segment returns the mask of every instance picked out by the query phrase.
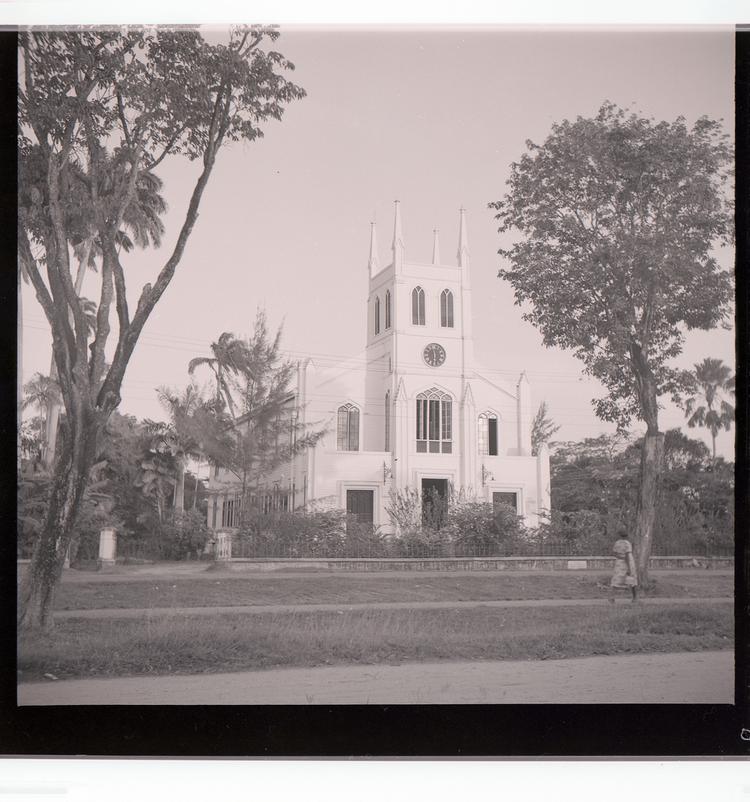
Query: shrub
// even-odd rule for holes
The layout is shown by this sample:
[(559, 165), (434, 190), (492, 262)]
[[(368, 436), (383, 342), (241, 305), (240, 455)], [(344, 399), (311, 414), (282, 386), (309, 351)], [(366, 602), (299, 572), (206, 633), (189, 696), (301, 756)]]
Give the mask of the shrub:
[(188, 558), (192, 554), (199, 555), (204, 548), (210, 534), (204, 517), (199, 511), (191, 510), (181, 514), (177, 513), (166, 518), (152, 529), (151, 536), (143, 545), (155, 555), (164, 560), (180, 560)]
[(276, 556), (291, 557), (314, 556), (341, 556), (346, 538), (346, 513), (340, 510), (330, 509), (322, 509), (293, 513), (288, 512), (267, 514), (253, 512), (248, 515), (237, 537), (238, 548), (248, 556)]

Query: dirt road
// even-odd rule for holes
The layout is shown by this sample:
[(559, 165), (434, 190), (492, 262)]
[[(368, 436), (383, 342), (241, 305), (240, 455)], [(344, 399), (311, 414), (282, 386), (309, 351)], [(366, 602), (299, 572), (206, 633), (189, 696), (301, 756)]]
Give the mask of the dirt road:
[(193, 704), (224, 705), (296, 704), (418, 704), (571, 703), (575, 704), (644, 703), (734, 703), (734, 652), (726, 651), (608, 656), (542, 661), (454, 662), (282, 669), (194, 676), (145, 677), (57, 681), (22, 684), (17, 688), (19, 705)]

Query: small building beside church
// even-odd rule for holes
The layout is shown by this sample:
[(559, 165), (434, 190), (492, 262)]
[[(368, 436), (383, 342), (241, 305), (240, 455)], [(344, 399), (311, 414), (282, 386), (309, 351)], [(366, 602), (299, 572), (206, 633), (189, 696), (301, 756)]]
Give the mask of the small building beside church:
[[(443, 494), (458, 488), (484, 502), (512, 504), (528, 526), (537, 525), (540, 513), (550, 508), (549, 454), (545, 445), (532, 457), (531, 432), (534, 413), (529, 382), (524, 372), (513, 386), (498, 380), (475, 361), (472, 331), (472, 291), (466, 213), (460, 210), (456, 264), (443, 263), (436, 231), (431, 262), (406, 261), (400, 207), (396, 201), (391, 260), (384, 268), (379, 264), (375, 224), (371, 224), (368, 296), (362, 299), (367, 336), (365, 352), (331, 367), (308, 359), (298, 362), (295, 387), (290, 388), (289, 413), (328, 431), (316, 446), (275, 471), (257, 491), (256, 505), (263, 511), (304, 509), (312, 505), (339, 507), (387, 532), (392, 530), (386, 509), (392, 490), (411, 488)], [(208, 523), (212, 530), (231, 530), (238, 524), (241, 499), (230, 474), (218, 467), (210, 473)]]

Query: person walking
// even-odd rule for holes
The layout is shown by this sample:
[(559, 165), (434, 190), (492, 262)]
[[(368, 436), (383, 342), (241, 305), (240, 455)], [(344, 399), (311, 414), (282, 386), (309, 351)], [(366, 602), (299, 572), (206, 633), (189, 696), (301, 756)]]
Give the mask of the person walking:
[(638, 590), (637, 575), (632, 545), (625, 531), (621, 530), (613, 548), (615, 558), (613, 574), (610, 585), (609, 602), (615, 604), (615, 589), (630, 589), (632, 596), (632, 602), (638, 602)]

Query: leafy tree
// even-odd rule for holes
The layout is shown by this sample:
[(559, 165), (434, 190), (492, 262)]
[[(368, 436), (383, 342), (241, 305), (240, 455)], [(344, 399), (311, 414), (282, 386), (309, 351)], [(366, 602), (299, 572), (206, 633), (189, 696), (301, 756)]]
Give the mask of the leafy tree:
[[(51, 625), (49, 612), (100, 438), (108, 419), (119, 403), (122, 380), (146, 321), (170, 283), (184, 253), (220, 150), (230, 142), (256, 140), (265, 121), (281, 118), (285, 105), (305, 94), (282, 73), (294, 67), (280, 53), (262, 46), (277, 40), (279, 32), (266, 26), (233, 28), (227, 43), (209, 44), (194, 29), (34, 30), (19, 33), (19, 258), (51, 327), (54, 355), (67, 421), (67, 432), (55, 470), (47, 515), (20, 593), (19, 623), (26, 628)], [(118, 238), (145, 174), (154, 173), (164, 160), (177, 155), (199, 162), (200, 170), (173, 248), (153, 282), (144, 285), (133, 310)], [(90, 337), (83, 308), (71, 275), (70, 247), (93, 233), (102, 251), (95, 333)], [(110, 310), (116, 311), (116, 340), (110, 367), (105, 367), (105, 349), (112, 333)]]
[(690, 428), (701, 426), (707, 428), (711, 434), (713, 459), (716, 460), (716, 438), (722, 428), (729, 432), (735, 416), (734, 405), (721, 395), (734, 394), (735, 382), (731, 369), (720, 360), (706, 357), (701, 363), (695, 365), (692, 375), (703, 403), (701, 403), (696, 395), (688, 399), (685, 405), (687, 424)]
[[(214, 452), (209, 454), (210, 458), (234, 475), (238, 490), (246, 501), (250, 490), (254, 489), (275, 470), (316, 444), (325, 432), (316, 430), (302, 422), (295, 397), (289, 387), (297, 367), (294, 362), (281, 358), (280, 347), (282, 331), (281, 326), (273, 337), (269, 334), (265, 312), (257, 311), (253, 335), (244, 341), (226, 333), (219, 338), (219, 342), (231, 344), (231, 377), (225, 370), (219, 383), (219, 366), (216, 364), (217, 386), (221, 388), (221, 398), (217, 398), (219, 417), (227, 407), (231, 414), (226, 417), (229, 437), (223, 443), (217, 435), (212, 438)], [(197, 365), (194, 360), (190, 364), (193, 368)], [(247, 502), (242, 515), (247, 513)]]
[(548, 411), (546, 401), (542, 401), (533, 420), (531, 436), (532, 450), (532, 455), (536, 457), (542, 444), (548, 444), (553, 436), (560, 428), (548, 415)]
[(513, 286), (517, 304), (528, 304), (523, 316), (542, 332), (544, 345), (572, 349), (588, 373), (600, 380), (608, 393), (593, 403), (598, 416), (625, 429), (634, 417), (646, 422), (634, 535), (639, 575), (647, 583), (647, 565), (652, 546), (658, 486), (663, 463), (663, 437), (658, 424), (658, 397), (670, 392), (675, 399), (684, 387), (683, 375), (669, 364), (681, 352), (685, 330), (714, 328), (728, 320), (732, 295), (732, 275), (721, 269), (713, 254), (713, 245), (731, 240), (732, 212), (727, 193), (733, 153), (719, 123), (702, 117), (689, 129), (684, 119), (657, 123), (605, 103), (594, 118), (557, 123), (542, 146), (527, 141), (528, 152), (512, 166), (508, 192), (502, 200), (490, 204), (497, 212), (500, 232), (520, 232), (518, 242), (498, 251), (510, 264), (498, 274)]

